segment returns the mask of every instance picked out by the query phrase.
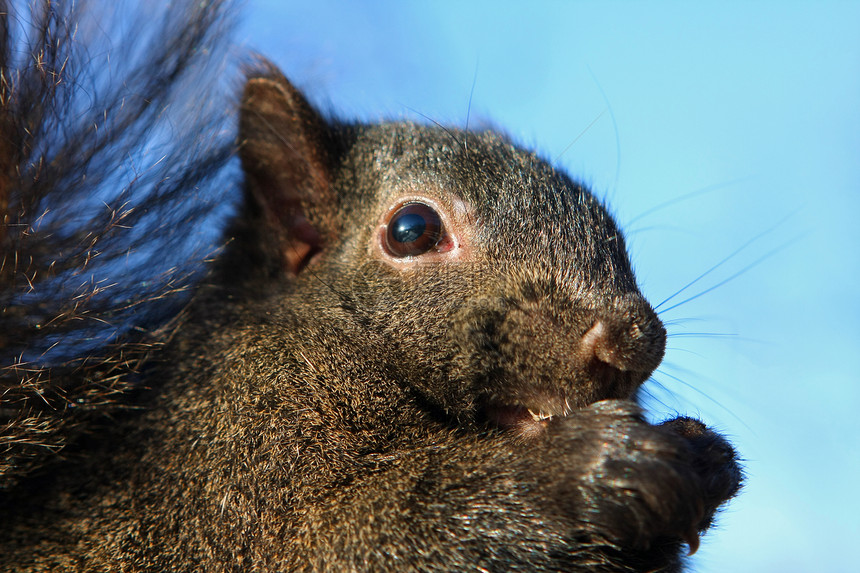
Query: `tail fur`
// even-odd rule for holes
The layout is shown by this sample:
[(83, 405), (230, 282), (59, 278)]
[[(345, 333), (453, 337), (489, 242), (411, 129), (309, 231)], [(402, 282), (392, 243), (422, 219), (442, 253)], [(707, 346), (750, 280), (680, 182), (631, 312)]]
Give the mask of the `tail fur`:
[(213, 212), (226, 206), (223, 192), (233, 179), (228, 165), (234, 138), (225, 96), (223, 37), (229, 32), (227, 0), (177, 0), (156, 9), (150, 4), (49, 0), (12, 2), (0, 0), (0, 489), (7, 488), (85, 431), (92, 418), (114, 413), (135, 383), (135, 375), (152, 351), (165, 339), (218, 234), (212, 223)]

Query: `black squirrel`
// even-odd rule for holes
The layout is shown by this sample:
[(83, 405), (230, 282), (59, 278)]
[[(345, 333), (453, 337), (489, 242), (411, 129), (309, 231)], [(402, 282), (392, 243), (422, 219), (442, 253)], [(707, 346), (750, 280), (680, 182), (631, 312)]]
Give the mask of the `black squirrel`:
[[(581, 185), (501, 135), (401, 122), (359, 124), (325, 118), (271, 65), (259, 59), (248, 73), (240, 102), (237, 147), (217, 110), (219, 75), (211, 69), (223, 45), (231, 8), (220, 2), (172, 2), (155, 25), (130, 24), (142, 41), (106, 50), (94, 38), (110, 27), (83, 4), (41, 1), (24, 17), (0, 1), (0, 233), (0, 337), (3, 402), (0, 563), (4, 570), (409, 571), (678, 571), (683, 565), (684, 543), (693, 552), (718, 507), (737, 493), (742, 477), (735, 452), (724, 439), (690, 417), (649, 425), (635, 403), (636, 391), (663, 359), (666, 331), (637, 288), (621, 234), (604, 206)], [(191, 238), (232, 187), (240, 197), (219, 254), (203, 266)], [(230, 155), (237, 148), (244, 181), (231, 185)]]

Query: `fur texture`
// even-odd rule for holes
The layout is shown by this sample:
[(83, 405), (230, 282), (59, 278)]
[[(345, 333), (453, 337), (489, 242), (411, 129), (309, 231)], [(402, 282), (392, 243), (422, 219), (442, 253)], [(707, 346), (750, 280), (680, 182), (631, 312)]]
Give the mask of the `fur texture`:
[[(364, 125), (325, 119), (275, 68), (260, 62), (247, 77), (239, 112), (239, 151), (244, 179), (241, 204), (226, 234), (228, 245), (203, 276), (181, 273), (195, 284), (191, 302), (179, 313), (174, 282), (164, 291), (124, 286), (97, 318), (119, 325), (96, 346), (76, 340), (74, 323), (46, 338), (33, 321), (56, 315), (20, 293), (30, 271), (4, 266), (3, 347), (11, 406), (2, 406), (13, 436), (30, 438), (29, 446), (66, 446), (61, 455), (33, 456), (27, 448), (8, 449), (8, 482), (2, 494), (0, 558), (12, 570), (403, 571), (676, 571), (681, 567), (684, 542), (693, 550), (718, 507), (737, 492), (741, 475), (732, 446), (698, 421), (682, 417), (654, 427), (641, 418), (634, 395), (663, 357), (666, 331), (637, 288), (621, 234), (605, 209), (584, 187), (496, 133), (459, 131), (399, 122)], [(84, 128), (69, 131), (54, 93), (35, 69), (33, 94), (16, 86), (4, 93), (2, 119), (18, 136), (3, 139), (4, 261), (37, 251), (52, 261), (72, 240), (41, 234), (37, 216), (64, 198), (62, 181), (75, 180), (70, 207), (83, 215), (74, 232), (111, 235), (109, 222), (90, 215), (98, 188), (82, 182), (123, 162), (113, 154), (97, 165), (75, 160), (43, 175), (27, 166), (54, 165), (47, 146), (25, 129), (26, 109), (45, 109), (55, 118), (38, 137), (66, 140), (85, 153), (130, 145), (137, 153), (151, 145), (148, 109), (164, 110), (165, 100), (150, 99), (104, 143)], [(176, 69), (158, 60), (130, 68), (132, 84), (165, 98), (188, 68), (192, 70), (221, 22), (219, 7), (190, 4), (171, 7), (172, 26), (154, 37)], [(176, 227), (187, 232), (198, 209), (200, 181), (219, 180), (224, 148), (217, 146), (181, 160), (155, 169), (155, 184), (121, 190), (114, 198), (181, 214)], [(51, 428), (33, 434), (30, 420), (42, 420), (26, 390), (33, 379), (38, 394), (86, 396), (91, 385), (102, 389), (75, 431), (66, 431), (69, 410), (49, 401)], [(133, 242), (103, 256), (119, 259), (133, 247), (162, 255), (165, 244), (148, 217), (139, 217)], [(53, 355), (42, 347), (51, 340), (65, 355), (57, 362), (33, 359), (38, 376), (22, 375), (24, 357)], [(120, 91), (88, 111), (113, 123)], [(10, 60), (12, 42), (3, 42), (4, 79), (32, 69)], [(48, 280), (43, 293), (59, 304), (69, 304), (73, 293)], [(36, 247), (18, 246), (13, 218), (23, 212), (22, 226)], [(70, 30), (83, 16), (59, 9), (55, 20)], [(61, 45), (72, 55), (89, 52), (67, 33)], [(27, 47), (31, 54), (53, 45), (45, 34)], [(87, 270), (84, 260), (72, 257), (66, 264), (71, 274)], [(34, 256), (31, 268), (39, 277), (53, 267)], [(421, 221), (403, 216), (402, 206), (417, 206)], [(429, 243), (404, 241), (414, 232)]]

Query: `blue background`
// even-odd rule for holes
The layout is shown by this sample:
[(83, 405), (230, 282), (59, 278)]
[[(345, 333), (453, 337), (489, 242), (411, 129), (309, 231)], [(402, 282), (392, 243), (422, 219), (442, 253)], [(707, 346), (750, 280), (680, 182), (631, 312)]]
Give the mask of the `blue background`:
[[(347, 118), (373, 119), (426, 116), (442, 123), (498, 126), (521, 143), (539, 150), (606, 198), (626, 233), (642, 289), (656, 305), (716, 265), (716, 269), (660, 307), (672, 335), (666, 360), (646, 387), (646, 404), (657, 419), (681, 413), (697, 415), (731, 437), (746, 459), (748, 482), (742, 495), (729, 505), (692, 560), (692, 571), (837, 572), (858, 570), (857, 557), (860, 470), (858, 248), (857, 216), (860, 198), (860, 4), (847, 2), (528, 2), (282, 2), (250, 1), (240, 28), (240, 43), (270, 57), (318, 104)], [(702, 295), (673, 309), (673, 305), (704, 291)]]

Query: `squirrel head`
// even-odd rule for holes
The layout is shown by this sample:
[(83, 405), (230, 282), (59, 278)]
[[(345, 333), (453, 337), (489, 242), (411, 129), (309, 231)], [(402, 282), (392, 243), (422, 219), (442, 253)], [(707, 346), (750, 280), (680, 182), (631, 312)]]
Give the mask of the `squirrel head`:
[(363, 333), (356, 342), (331, 352), (355, 352), (355, 361), (372, 360), (430, 407), (460, 423), (491, 423), (529, 436), (542, 431), (546, 419), (608, 398), (630, 398), (662, 360), (666, 335), (662, 324), (637, 288), (621, 234), (605, 207), (588, 190), (541, 159), (494, 132), (469, 132), (404, 122), (358, 125), (324, 120), (278, 71), (270, 67), (249, 79), (243, 95), (240, 123), (241, 157), (246, 177), (246, 218), (253, 222), (241, 252), (253, 251), (258, 259), (248, 263), (288, 283), (285, 305), (306, 324)]

